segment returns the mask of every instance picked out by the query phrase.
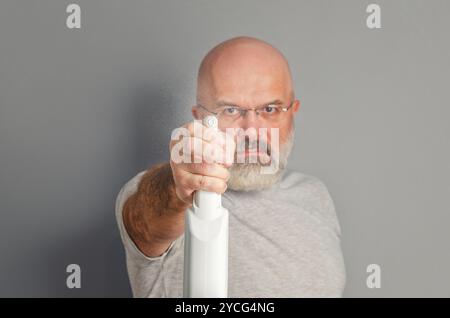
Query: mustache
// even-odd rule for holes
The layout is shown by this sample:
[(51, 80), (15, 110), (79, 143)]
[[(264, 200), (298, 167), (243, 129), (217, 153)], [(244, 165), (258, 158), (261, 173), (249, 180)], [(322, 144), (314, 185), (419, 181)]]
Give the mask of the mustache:
[[(265, 166), (270, 165), (274, 158), (272, 158), (272, 148), (270, 144), (264, 139), (251, 138), (245, 137), (247, 138), (243, 139), (236, 143), (236, 149), (234, 155), (234, 163), (237, 165), (248, 165), (248, 164), (252, 165)], [(246, 155), (245, 151), (256, 153), (256, 156)]]
[(240, 140), (236, 143), (236, 147), (235, 154), (242, 152), (246, 150), (259, 150), (266, 153), (270, 156), (271, 154), (271, 145), (266, 140), (257, 138), (251, 138), (248, 136), (244, 136), (246, 137)]

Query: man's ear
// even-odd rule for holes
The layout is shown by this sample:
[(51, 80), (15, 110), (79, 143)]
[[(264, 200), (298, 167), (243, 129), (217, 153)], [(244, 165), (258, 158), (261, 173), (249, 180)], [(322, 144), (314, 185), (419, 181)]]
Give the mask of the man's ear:
[(293, 105), (293, 112), (296, 113), (300, 108), (300, 102), (299, 100), (295, 100), (294, 104)]
[(200, 119), (199, 112), (198, 113), (198, 108), (195, 104), (194, 106), (192, 106), (191, 110), (192, 116), (193, 114), (194, 119)]

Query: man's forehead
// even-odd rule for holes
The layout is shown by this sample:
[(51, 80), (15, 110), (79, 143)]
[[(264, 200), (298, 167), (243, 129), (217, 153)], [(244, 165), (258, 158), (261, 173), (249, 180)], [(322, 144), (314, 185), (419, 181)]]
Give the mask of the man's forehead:
[(272, 100), (278, 99), (285, 100), (291, 91), (291, 86), (287, 79), (280, 76), (276, 76), (271, 74), (266, 75), (258, 74), (250, 74), (248, 77), (241, 74), (239, 78), (225, 77), (214, 77), (207, 85), (211, 87), (208, 89), (210, 97), (214, 102), (223, 101), (228, 101), (240, 105), (253, 104), (259, 104), (266, 103)]
[(207, 68), (207, 73), (209, 73), (210, 77), (223, 79), (226, 78), (230, 78), (246, 80), (256, 79), (259, 77), (268, 77), (272, 78), (289, 77), (290, 73), (288, 64), (282, 56), (271, 54), (253, 54), (249, 51), (244, 54), (224, 54), (217, 58), (211, 60)]
[(291, 75), (288, 64), (282, 53), (266, 43), (247, 39), (241, 40), (238, 39), (231, 44), (220, 45), (212, 50), (205, 58), (199, 71), (199, 77), (198, 94), (202, 99), (206, 97), (209, 101), (228, 100), (241, 104), (250, 103), (263, 103), (275, 98), (282, 98), (292, 91)]

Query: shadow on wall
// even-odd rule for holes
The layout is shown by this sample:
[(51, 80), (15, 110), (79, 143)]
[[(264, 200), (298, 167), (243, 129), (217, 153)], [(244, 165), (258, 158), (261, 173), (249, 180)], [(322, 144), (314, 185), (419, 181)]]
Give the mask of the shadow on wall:
[[(101, 202), (96, 201), (96, 206), (90, 206), (92, 214), (102, 216), (95, 218), (97, 222), (73, 231), (78, 236), (64, 237), (50, 250), (50, 255), (42, 259), (47, 270), (45, 275), (48, 289), (48, 296), (65, 297), (128, 297), (132, 296), (126, 268), (125, 254), (118, 230), (114, 212), (115, 199), (122, 186), (130, 179), (140, 171), (162, 161), (168, 161), (169, 155), (168, 146), (172, 129), (179, 125), (176, 121), (176, 105), (167, 85), (150, 85), (142, 82), (132, 88), (130, 95), (125, 100), (128, 107), (133, 113), (132, 119), (125, 124), (132, 127), (120, 127), (126, 131), (125, 141), (131, 143), (132, 147), (125, 147), (136, 153), (122, 157), (127, 159), (112, 165), (111, 171), (105, 176), (107, 187), (98, 197)], [(82, 274), (82, 289), (67, 289), (66, 284), (66, 266), (76, 260), (80, 263)]]

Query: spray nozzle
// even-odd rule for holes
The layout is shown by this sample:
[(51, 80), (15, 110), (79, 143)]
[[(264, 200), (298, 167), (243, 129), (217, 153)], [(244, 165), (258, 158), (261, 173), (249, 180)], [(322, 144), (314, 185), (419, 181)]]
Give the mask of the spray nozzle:
[(207, 116), (206, 116), (203, 120), (204, 125), (209, 128), (218, 128), (218, 121), (216, 117), (211, 115)]

